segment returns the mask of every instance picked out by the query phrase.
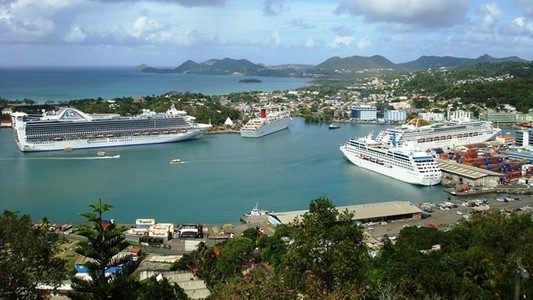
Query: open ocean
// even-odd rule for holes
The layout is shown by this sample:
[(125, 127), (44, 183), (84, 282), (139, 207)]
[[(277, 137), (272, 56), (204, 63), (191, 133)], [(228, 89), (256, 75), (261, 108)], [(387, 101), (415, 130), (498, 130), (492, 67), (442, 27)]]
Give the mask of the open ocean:
[[(0, 129), (0, 210), (11, 210), (30, 215), (35, 222), (44, 217), (58, 223), (84, 221), (78, 214), (89, 210), (88, 204), (101, 200), (116, 206), (108, 216), (122, 223), (134, 223), (136, 218), (155, 218), (158, 222), (223, 224), (238, 222), (242, 214), (249, 211), (258, 203), (261, 209), (280, 211), (308, 209), (310, 200), (325, 196), (338, 206), (397, 200), (408, 200), (416, 204), (428, 201), (439, 202), (449, 197), (439, 186), (423, 187), (407, 184), (352, 165), (341, 154), (338, 147), (349, 138), (377, 132), (384, 127), (379, 125), (343, 124), (338, 130), (328, 130), (328, 124), (307, 124), (300, 118), (294, 118), (288, 129), (259, 139), (246, 139), (237, 134), (205, 135), (201, 139), (176, 143), (106, 149), (109, 155), (120, 155), (119, 159), (100, 159), (96, 154), (97, 150), (78, 150), (68, 153), (56, 152), (23, 153), (18, 150), (9, 129)], [(262, 83), (254, 84), (237, 83), (240, 77), (166, 74), (142, 74), (129, 69), (75, 68), (0, 69), (0, 96), (8, 99), (63, 100), (101, 97), (105, 99), (115, 97), (161, 94), (172, 90), (198, 92), (205, 94), (224, 94), (246, 90), (286, 90), (306, 85), (305, 79), (287, 78), (261, 78)], [(179, 157), (184, 163), (171, 166), (168, 161)]]
[[(153, 95), (160, 95), (171, 91), (201, 93), (208, 95), (225, 95), (233, 92), (246, 91), (259, 91), (270, 92), (276, 90), (285, 90), (298, 88), (308, 85), (309, 78), (256, 77), (252, 76), (211, 75), (141, 73), (133, 68), (121, 67), (106, 68), (86, 67), (80, 67), (4, 68), (0, 67), (0, 97), (10, 100), (17, 100), (30, 99), (42, 103), (49, 100), (57, 102), (71, 100), (100, 97), (104, 99)], [(239, 79), (250, 78), (261, 79), (261, 83), (240, 83)]]

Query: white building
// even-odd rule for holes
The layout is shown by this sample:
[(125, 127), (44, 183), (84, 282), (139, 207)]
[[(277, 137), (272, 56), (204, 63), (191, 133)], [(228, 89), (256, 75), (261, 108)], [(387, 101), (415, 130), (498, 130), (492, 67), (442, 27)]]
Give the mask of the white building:
[(156, 223), (155, 219), (136, 219), (136, 223), (135, 224), (137, 229), (142, 229), (146, 230), (150, 229), (150, 227), (156, 224)]
[(444, 121), (445, 117), (443, 113), (438, 113), (429, 112), (425, 113), (419, 113), (419, 118), (430, 121), (436, 122), (440, 122)]
[(459, 110), (457, 111), (449, 111), (448, 114), (448, 119), (451, 121), (468, 121), (473, 119), (473, 117), (474, 117), (472, 112)]
[(407, 114), (405, 111), (401, 110), (388, 110), (384, 112), (384, 121), (387, 122), (394, 122), (405, 123), (405, 122), (407, 118)]
[(370, 121), (377, 120), (377, 109), (375, 106), (363, 105), (359, 105), (361, 106), (356, 106), (352, 108), (351, 113), (351, 117), (353, 120), (362, 121)]

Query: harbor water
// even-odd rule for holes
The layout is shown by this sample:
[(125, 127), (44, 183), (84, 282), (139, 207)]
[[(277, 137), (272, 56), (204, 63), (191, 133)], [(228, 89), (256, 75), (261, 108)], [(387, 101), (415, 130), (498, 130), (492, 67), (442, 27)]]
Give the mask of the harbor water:
[[(261, 209), (280, 211), (308, 209), (309, 201), (325, 195), (337, 206), (399, 200), (408, 200), (416, 204), (428, 201), (439, 202), (448, 197), (440, 185), (429, 187), (415, 186), (351, 165), (339, 150), (339, 145), (351, 137), (365, 135), (371, 132), (377, 133), (384, 126), (363, 124), (342, 124), (338, 130), (328, 130), (328, 124), (307, 124), (300, 118), (293, 118), (288, 129), (259, 139), (242, 138), (239, 134), (219, 134), (207, 135), (196, 140), (166, 144), (111, 148), (105, 150), (109, 156), (120, 155), (117, 159), (97, 156), (97, 149), (62, 152), (23, 153), (18, 150), (9, 129), (0, 129), (0, 209), (18, 211), (22, 214), (28, 214), (35, 220), (45, 217), (57, 223), (82, 221), (79, 213), (90, 210), (88, 205), (100, 199), (115, 206), (109, 217), (123, 223), (134, 223), (136, 218), (155, 218), (158, 222), (223, 224), (237, 222), (242, 214), (249, 211), (258, 203)], [(177, 157), (183, 162), (175, 165), (169, 162)]]

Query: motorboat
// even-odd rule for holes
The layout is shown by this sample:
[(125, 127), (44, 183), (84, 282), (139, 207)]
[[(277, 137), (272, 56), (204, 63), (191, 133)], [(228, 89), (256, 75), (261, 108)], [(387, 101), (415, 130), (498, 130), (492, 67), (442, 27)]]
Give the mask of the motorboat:
[(263, 210), (258, 208), (258, 203), (256, 203), (256, 205), (249, 213), (245, 213), (244, 216), (265, 216), (269, 214), (270, 212), (271, 211)]
[(180, 164), (182, 161), (180, 159), (176, 158), (177, 159), (172, 159), (170, 162), (170, 164), (175, 165)]
[(332, 123), (329, 125), (329, 129), (336, 129), (340, 128), (340, 125), (333, 123)]

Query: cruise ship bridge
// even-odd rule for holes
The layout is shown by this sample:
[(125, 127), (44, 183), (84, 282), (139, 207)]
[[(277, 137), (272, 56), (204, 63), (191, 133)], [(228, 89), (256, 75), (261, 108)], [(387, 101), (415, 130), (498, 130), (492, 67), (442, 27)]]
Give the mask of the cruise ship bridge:
[[(340, 212), (347, 210), (354, 215), (354, 221), (360, 223), (388, 221), (403, 219), (419, 219), (422, 215), (422, 211), (412, 203), (408, 201), (392, 201), (390, 202), (383, 202), (346, 206), (340, 206), (336, 208)], [(304, 214), (308, 212), (308, 210), (298, 210), (300, 211), (277, 212), (270, 213), (268, 217), (269, 223), (273, 226), (292, 223), (297, 218), (300, 222)]]

